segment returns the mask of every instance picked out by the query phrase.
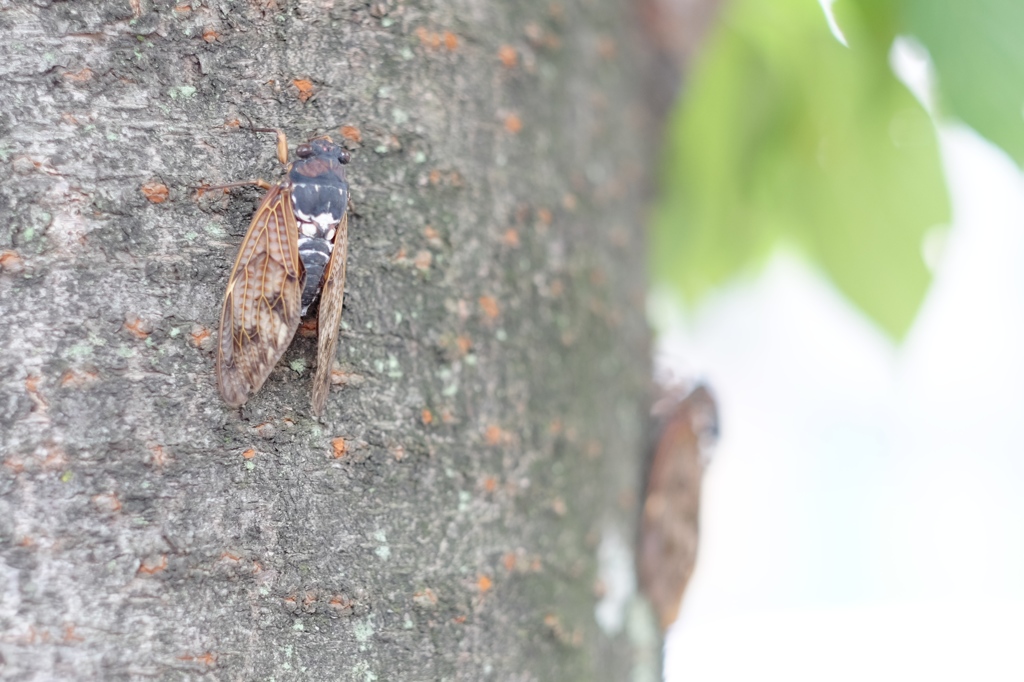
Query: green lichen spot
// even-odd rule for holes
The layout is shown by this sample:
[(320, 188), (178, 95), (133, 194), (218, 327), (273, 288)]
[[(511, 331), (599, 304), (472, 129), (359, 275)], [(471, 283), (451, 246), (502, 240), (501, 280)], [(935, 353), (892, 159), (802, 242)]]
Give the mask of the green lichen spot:
[(388, 360), (388, 376), (391, 378), (400, 378), (404, 375), (399, 367), (399, 363), (396, 357), (392, 355), (389, 355)]
[(180, 328), (175, 327), (175, 328), (170, 329), (169, 334), (171, 338), (176, 338), (180, 335), (181, 331)]
[(255, 464), (252, 460), (247, 460), (244, 464), (245, 468), (250, 471), (254, 470), (255, 468)]
[(458, 511), (463, 512), (467, 510), (471, 501), (472, 497), (471, 493), (467, 491), (459, 491), (458, 496), (459, 500)]
[(353, 625), (353, 633), (358, 642), (363, 643), (368, 642), (375, 632), (372, 623), (368, 620), (356, 621)]
[(389, 17), (383, 17), (381, 20), (381, 27), (388, 28), (394, 24), (394, 20)]
[(71, 481), (74, 475), (72, 471), (68, 470), (63, 473), (60, 477), (60, 481), (63, 483), (67, 483)]
[(296, 373), (301, 374), (306, 371), (307, 368), (305, 359), (299, 358), (294, 360), (289, 363), (290, 368)]
[(304, 625), (301, 620), (296, 620), (291, 628), (296, 631), (303, 631), (304, 629)]
[(427, 159), (426, 154), (422, 151), (416, 151), (413, 156), (413, 161), (418, 164), (425, 163)]
[(405, 123), (409, 120), (409, 116), (407, 112), (403, 110), (395, 107), (392, 111), (392, 117), (395, 124), (400, 125)]
[(218, 238), (226, 237), (227, 231), (220, 226), (214, 223), (209, 223), (204, 226), (204, 231), (211, 236)]
[(64, 356), (68, 358), (81, 357), (90, 355), (94, 346), (87, 341), (79, 341), (70, 347), (64, 352)]
[(168, 89), (168, 95), (173, 99), (188, 99), (194, 96), (197, 91), (194, 86), (186, 85), (182, 85), (178, 86), (174, 86)]

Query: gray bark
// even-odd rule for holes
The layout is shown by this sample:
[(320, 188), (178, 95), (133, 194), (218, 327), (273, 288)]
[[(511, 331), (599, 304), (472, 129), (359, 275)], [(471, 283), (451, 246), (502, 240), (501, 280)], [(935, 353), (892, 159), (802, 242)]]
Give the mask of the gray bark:
[[(652, 135), (631, 8), (613, 0), (475, 0), (360, 3), (349, 0), (0, 0), (0, 452), (0, 679), (448, 680), (651, 680), (660, 646), (652, 621), (628, 590), (649, 373), (641, 205)], [(252, 189), (197, 194), (195, 186), (280, 176), (271, 139), (244, 131), (248, 116), (258, 126), (281, 126), (296, 141), (349, 126), (353, 200), (348, 283), (335, 386), (322, 421), (308, 410), (314, 340), (300, 335), (262, 390), (239, 411), (222, 404), (214, 386), (214, 338), (228, 273), (260, 192)]]

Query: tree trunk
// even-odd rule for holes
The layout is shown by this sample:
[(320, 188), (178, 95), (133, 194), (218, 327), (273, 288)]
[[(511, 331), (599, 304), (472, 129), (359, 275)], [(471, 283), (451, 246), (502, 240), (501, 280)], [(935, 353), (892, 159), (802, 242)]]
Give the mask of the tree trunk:
[[(351, 0), (0, 0), (0, 175), (0, 678), (24, 680), (72, 679), (377, 680), (655, 680), (660, 646), (652, 620), (632, 595), (631, 565), (649, 378), (641, 207), (653, 135), (631, 7), (614, 0), (482, 0), (355, 3)], [(214, 380), (216, 326), (229, 271), (261, 191), (197, 192), (195, 186), (281, 176), (271, 137), (246, 131), (250, 122), (284, 129), (294, 142), (325, 132), (352, 149), (349, 274), (334, 388), (321, 421), (308, 411), (315, 341), (303, 330), (263, 388), (240, 410), (222, 404)]]

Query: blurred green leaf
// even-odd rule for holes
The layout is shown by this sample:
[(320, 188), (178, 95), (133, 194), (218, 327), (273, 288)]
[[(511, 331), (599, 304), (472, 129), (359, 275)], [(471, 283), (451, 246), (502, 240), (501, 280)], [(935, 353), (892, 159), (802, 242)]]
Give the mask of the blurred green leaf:
[(927, 47), (938, 74), (941, 105), (944, 111), (961, 119), (990, 140), (1004, 148), (1020, 165), (1024, 166), (1024, 0), (903, 0), (905, 28)]
[(871, 1), (869, 11), (852, 4), (839, 22), (852, 49), (842, 46), (830, 33), (818, 4), (809, 0), (739, 0), (733, 3), (707, 48), (670, 123), (661, 200), (655, 215), (652, 256), (657, 279), (672, 285), (690, 300), (723, 281), (761, 263), (779, 243), (795, 244), (819, 265), (846, 295), (895, 337), (906, 332), (927, 288), (929, 276), (921, 255), (921, 242), (928, 228), (948, 221), (948, 203), (932, 124), (918, 103), (893, 76), (887, 58), (896, 21), (883, 3)]

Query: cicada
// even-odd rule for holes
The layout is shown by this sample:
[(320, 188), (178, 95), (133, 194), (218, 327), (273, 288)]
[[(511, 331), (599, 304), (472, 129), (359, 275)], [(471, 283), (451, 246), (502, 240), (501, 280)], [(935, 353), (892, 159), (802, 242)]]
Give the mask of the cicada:
[(216, 373), (220, 395), (232, 408), (243, 405), (251, 393), (259, 390), (293, 339), (300, 322), (319, 298), (317, 318), (317, 362), (312, 391), (312, 413), (322, 415), (328, 394), (343, 305), (348, 240), (347, 209), (350, 194), (344, 167), (350, 159), (349, 153), (326, 136), (316, 137), (296, 148), (296, 160), (289, 165), (287, 139), (282, 131), (271, 129), (253, 129), (258, 132), (276, 132), (278, 157), (286, 167), (286, 176), (275, 185), (260, 180), (221, 187), (255, 184), (267, 190), (245, 235), (230, 276), (223, 304), (218, 341)]
[(699, 533), (699, 509), (703, 474), (718, 435), (718, 419), (716, 403), (710, 391), (701, 384), (681, 400), (679, 393), (669, 393), (655, 408), (659, 423), (654, 431), (656, 435), (648, 464), (645, 496), (641, 515), (637, 564), (638, 580), (641, 591), (647, 596), (656, 612), (663, 631), (676, 619), (680, 603), (695, 566)]

